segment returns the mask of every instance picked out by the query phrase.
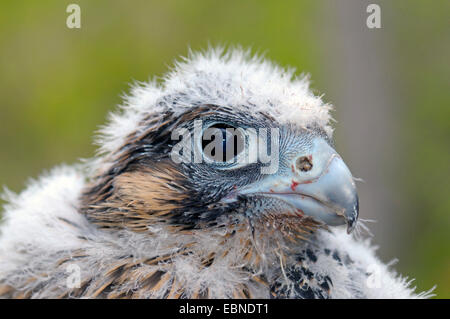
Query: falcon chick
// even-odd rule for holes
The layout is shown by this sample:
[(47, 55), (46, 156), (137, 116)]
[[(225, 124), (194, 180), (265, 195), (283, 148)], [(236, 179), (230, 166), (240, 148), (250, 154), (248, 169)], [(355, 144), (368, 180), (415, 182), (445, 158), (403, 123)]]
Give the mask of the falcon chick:
[(428, 293), (415, 294), (409, 283), (379, 261), (368, 241), (355, 239), (350, 234), (358, 222), (358, 198), (352, 174), (333, 147), (330, 107), (311, 92), (307, 77), (293, 77), (293, 70), (285, 70), (263, 59), (237, 49), (225, 53), (218, 48), (202, 53), (192, 53), (176, 65), (160, 84), (154, 82), (136, 85), (120, 110), (110, 116), (109, 124), (101, 129), (98, 156), (82, 164), (58, 167), (36, 181), (18, 195), (7, 192), (0, 238), (0, 295), (4, 297), (27, 298), (381, 298), (429, 297)]

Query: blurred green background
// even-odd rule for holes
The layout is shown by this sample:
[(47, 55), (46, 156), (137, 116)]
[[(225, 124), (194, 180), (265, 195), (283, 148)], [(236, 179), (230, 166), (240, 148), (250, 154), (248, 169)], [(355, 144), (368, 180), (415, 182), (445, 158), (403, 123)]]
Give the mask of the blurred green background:
[[(132, 80), (145, 81), (154, 76), (161, 76), (174, 59), (187, 53), (188, 48), (201, 49), (218, 44), (248, 46), (285, 66), (289, 65), (312, 75), (313, 88), (324, 95), (324, 99), (335, 105), (337, 147), (356, 176), (365, 179), (360, 185), (361, 218), (378, 220), (369, 225), (375, 235), (374, 242), (380, 245), (379, 253), (384, 262), (399, 257), (396, 269), (403, 274), (412, 277), (420, 290), (426, 290), (437, 284), (435, 292), (441, 298), (450, 298), (450, 196), (449, 191), (450, 169), (450, 46), (449, 1), (420, 1), (416, 0), (382, 1), (206, 1), (54, 1), (2, 1), (0, 5), (0, 183), (15, 191), (23, 189), (27, 180), (60, 163), (75, 163), (78, 159), (91, 157), (95, 149), (92, 143), (92, 134), (104, 121), (107, 113), (121, 102), (120, 94), (126, 93)], [(371, 2), (381, 4), (382, 29), (368, 29), (365, 23), (367, 16), (366, 7)], [(66, 6), (75, 2), (81, 6), (81, 29), (66, 28)]]

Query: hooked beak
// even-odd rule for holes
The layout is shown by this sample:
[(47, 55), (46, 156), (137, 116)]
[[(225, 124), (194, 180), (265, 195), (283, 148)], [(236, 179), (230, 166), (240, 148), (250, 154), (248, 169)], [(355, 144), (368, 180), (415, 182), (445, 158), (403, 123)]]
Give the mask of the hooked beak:
[(262, 181), (242, 190), (238, 193), (247, 195), (256, 194), (275, 197), (287, 203), (301, 213), (307, 215), (332, 226), (347, 224), (347, 233), (351, 233), (356, 226), (359, 212), (359, 202), (355, 184), (350, 171), (336, 151), (322, 139), (316, 138), (313, 143), (311, 155), (295, 157), (292, 161), (290, 172), (271, 175)]

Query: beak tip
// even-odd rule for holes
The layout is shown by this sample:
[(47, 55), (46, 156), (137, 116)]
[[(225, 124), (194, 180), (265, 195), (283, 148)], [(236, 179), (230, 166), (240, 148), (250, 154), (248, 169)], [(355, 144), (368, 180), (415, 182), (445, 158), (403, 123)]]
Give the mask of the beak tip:
[(350, 220), (352, 221), (347, 221), (347, 234), (351, 234), (354, 230), (356, 228), (357, 222), (356, 220)]
[(347, 230), (347, 234), (348, 234), (352, 233), (355, 228), (356, 228), (359, 214), (359, 200), (357, 195), (356, 198), (356, 203), (354, 207), (353, 208), (352, 213), (346, 216)]

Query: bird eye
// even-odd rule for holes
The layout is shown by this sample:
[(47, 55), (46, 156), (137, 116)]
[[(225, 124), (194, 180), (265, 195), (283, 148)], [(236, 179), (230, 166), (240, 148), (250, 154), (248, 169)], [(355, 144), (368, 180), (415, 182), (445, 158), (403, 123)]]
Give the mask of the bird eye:
[(223, 163), (228, 162), (236, 158), (244, 150), (245, 142), (245, 137), (242, 130), (226, 124), (215, 124), (204, 130), (202, 136), (202, 150), (204, 155), (209, 159), (215, 162)]

